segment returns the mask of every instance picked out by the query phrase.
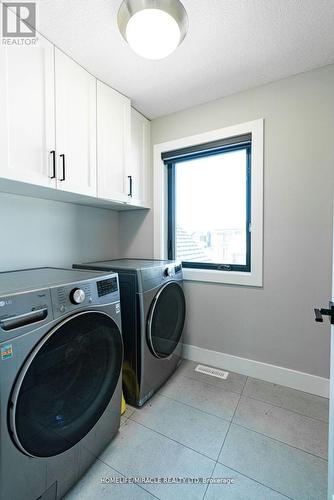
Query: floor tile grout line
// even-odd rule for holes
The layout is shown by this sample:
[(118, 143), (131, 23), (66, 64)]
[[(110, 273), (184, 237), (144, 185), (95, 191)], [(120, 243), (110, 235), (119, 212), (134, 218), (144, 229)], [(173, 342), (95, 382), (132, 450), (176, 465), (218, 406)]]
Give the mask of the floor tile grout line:
[[(328, 461), (322, 457), (272, 437), (240, 424), (235, 423), (234, 419), (242, 397), (245, 397), (254, 400), (259, 401), (274, 407), (281, 408), (292, 413), (303, 416), (309, 419), (322, 422), (326, 424), (323, 420), (300, 413), (271, 403), (260, 399), (245, 395), (244, 392), (249, 377), (247, 377), (244, 383), (242, 390), (240, 394), (233, 391), (222, 389), (225, 392), (230, 392), (239, 395), (238, 401), (232, 416), (231, 420), (206, 412), (184, 402), (175, 399), (158, 392), (158, 394), (163, 397), (184, 405), (208, 415), (214, 416), (228, 423), (229, 424), (217, 458), (215, 461), (210, 478), (212, 478), (218, 464), (228, 468), (255, 482), (264, 486), (292, 500), (290, 497), (279, 491), (259, 481), (241, 472), (226, 465), (222, 462), (219, 462), (219, 457), (223, 448), (231, 428), (232, 424), (265, 437), (281, 444), (292, 448), (326, 462)], [(126, 424), (130, 420), (145, 428), (170, 440), (214, 462), (212, 458), (172, 438), (141, 423), (136, 421), (134, 417), (137, 409), (133, 409), (132, 413), (127, 417), (124, 416), (124, 421), (122, 425)], [(112, 470), (120, 474), (126, 478), (129, 476), (119, 471), (112, 466), (95, 456), (95, 458)], [(133, 483), (133, 485), (137, 486), (147, 493), (153, 498), (160, 499), (148, 490), (147, 490), (139, 484)], [(210, 484), (208, 484), (204, 493), (203, 499), (205, 498)], [(215, 387), (213, 384), (206, 384)], [(196, 380), (195, 378), (191, 380)]]
[[(232, 424), (233, 419), (239, 405), (242, 395), (242, 392), (239, 397), (238, 401), (235, 408), (230, 422), (226, 433), (224, 439), (217, 456), (216, 463), (212, 472), (210, 479), (212, 478), (214, 471), (217, 465), (218, 461), (219, 458), (225, 443)], [(208, 484), (204, 493), (202, 500), (204, 500), (208, 490), (209, 486), (209, 484)]]
[[(268, 404), (274, 407), (280, 408), (305, 417), (308, 418), (328, 424), (328, 421), (299, 412), (286, 407), (282, 405), (276, 404), (264, 399), (256, 398), (258, 397), (251, 396), (244, 392), (247, 382), (251, 377), (245, 376), (246, 378), (241, 393), (225, 388), (216, 385), (209, 382), (205, 382), (199, 379), (194, 376), (185, 375), (181, 373), (178, 376), (199, 382), (221, 390), (225, 392), (230, 392), (234, 394), (242, 395), (247, 398)], [(294, 389), (298, 392), (303, 392), (296, 389)], [(257, 380), (262, 380), (260, 379), (254, 379)], [(308, 394), (310, 393), (305, 393)]]
[[(315, 421), (320, 422), (328, 426), (328, 422), (294, 411), (281, 406), (275, 405), (269, 402), (248, 396), (242, 393), (238, 394), (237, 392), (232, 394), (237, 394), (241, 397), (251, 399), (255, 401), (261, 402), (270, 406), (284, 410), (292, 413)], [(160, 392), (155, 393), (161, 396), (194, 409), (206, 414), (222, 419), (222, 420), (230, 422), (228, 418), (220, 416), (198, 408), (183, 401), (181, 401), (166, 395)], [(227, 392), (233, 392), (231, 391), (224, 391)]]
[[(87, 448), (83, 448), (90, 453), (95, 458), (95, 462), (92, 463), (90, 467), (93, 466), (96, 461), (99, 461), (112, 470), (116, 472), (128, 480), (129, 476), (123, 473), (100, 458), (102, 456), (97, 456), (93, 453)], [(140, 488), (151, 495), (152, 497), (157, 499), (158, 500), (162, 500), (139, 484), (135, 483), (132, 484)], [(88, 468), (86, 472), (90, 469)], [(81, 476), (80, 480), (83, 476)], [(75, 483), (78, 484), (78, 483), (79, 482)]]
[[(250, 379), (274, 385), (277, 385), (284, 388), (284, 389), (288, 389), (294, 391), (318, 398), (328, 400), (329, 398), (322, 396), (317, 395), (310, 392), (304, 391), (287, 386), (274, 383), (275, 382), (269, 382), (269, 381), (254, 377), (246, 375), (236, 372), (228, 370), (223, 368), (218, 368), (224, 371), (228, 371), (229, 373), (237, 375), (246, 377), (248, 381), (248, 379)], [(182, 376), (184, 376), (188, 378), (194, 378), (186, 375), (182, 375), (182, 373), (178, 373)], [(203, 382), (212, 385), (216, 385), (209, 382)], [(186, 361), (191, 361), (184, 358), (182, 358)], [(176, 370), (175, 375), (179, 372), (177, 371)], [(193, 362), (197, 364), (199, 363), (195, 362)], [(212, 365), (208, 365), (206, 366), (210, 366)], [(234, 392), (236, 391), (232, 391), (230, 392)], [(218, 384), (217, 387), (219, 388)]]
[(294, 500), (295, 499), (291, 497), (280, 491), (275, 489), (270, 486), (255, 479), (250, 476), (247, 475), (242, 472), (227, 465), (220, 462), (217, 463), (227, 468), (241, 475), (246, 478), (259, 484), (283, 496), (290, 500)]
[(207, 415), (213, 416), (226, 422), (230, 422), (231, 420), (227, 418), (220, 416), (198, 408), (194, 406), (184, 402), (171, 397), (161, 393), (155, 393), (165, 398), (183, 405), (191, 408)]
[[(210, 480), (211, 480), (215, 471), (217, 466), (217, 462), (216, 462), (213, 467), (213, 468), (212, 472), (210, 476)], [(202, 500), (204, 500), (207, 493), (208, 489), (210, 485), (210, 482), (206, 487), (205, 491), (203, 495)]]
[(131, 418), (127, 419), (131, 421), (131, 422), (135, 422), (136, 424), (141, 426), (147, 429), (148, 430), (153, 432), (171, 441), (180, 445), (181, 446), (194, 452), (215, 463), (216, 461), (215, 459), (189, 446), (184, 444), (177, 440), (158, 431)]
[[(125, 416), (125, 413), (121, 414), (120, 425), (121, 428), (127, 421), (130, 417), (131, 416), (135, 413), (135, 409), (133, 407), (131, 414), (129, 416)], [(123, 423), (122, 421), (123, 418)]]
[(273, 403), (263, 399), (256, 398), (247, 394), (242, 393), (242, 396), (245, 398), (251, 399), (255, 401), (261, 402), (267, 404), (276, 408), (279, 408), (290, 412), (316, 421), (321, 422), (328, 425), (328, 421), (323, 420), (319, 418), (310, 416), (292, 409), (276, 404)]
[[(239, 397), (238, 402), (232, 417), (231, 421), (229, 421), (229, 426), (225, 436), (224, 440), (217, 458), (216, 463), (221, 463), (218, 461), (222, 449), (224, 445), (232, 424), (256, 433), (281, 444), (288, 446), (301, 452), (307, 454), (323, 461), (326, 462), (328, 461), (326, 459), (318, 455), (312, 453), (303, 449), (297, 447), (290, 444), (257, 431), (248, 427), (238, 424), (234, 423), (234, 418), (238, 407), (241, 400), (246, 383), (249, 377), (247, 377), (242, 391)], [(162, 396), (168, 399), (170, 399), (184, 405), (189, 406), (194, 409), (212, 415), (209, 413), (182, 402), (179, 401), (159, 393)], [(227, 419), (213, 415), (219, 418), (227, 422)], [(203, 497), (204, 500), (209, 485), (208, 485)], [(186, 446), (181, 443), (175, 440), (177, 442), (183, 446)], [(163, 435), (169, 439), (174, 440), (167, 436)], [(199, 451), (193, 450), (201, 454)], [(207, 455), (202, 455), (208, 458)]]
[[(239, 375), (246, 377), (241, 393), (225, 388), (221, 387), (217, 384), (210, 383), (209, 381), (204, 381), (196, 377), (196, 375), (188, 375), (180, 373), (175, 372), (175, 379), (177, 375), (182, 377), (200, 382), (204, 384), (212, 386), (226, 392), (231, 392), (235, 394), (241, 394), (246, 397), (262, 402), (270, 404), (275, 407), (284, 409), (303, 416), (328, 424), (328, 421), (316, 417), (312, 417), (303, 413), (298, 412), (285, 407), (281, 405), (275, 404), (266, 400), (257, 398), (244, 393), (247, 382), (250, 378), (257, 380), (263, 381), (262, 379), (258, 379), (234, 372), (230, 372)], [(296, 389), (292, 389), (297, 392), (301, 392), (308, 395), (313, 396), (313, 394), (302, 391)], [(289, 387), (281, 386), (287, 389), (291, 389)], [(326, 397), (322, 399), (327, 399)]]
[(240, 396), (242, 396), (244, 393), (245, 388), (248, 380), (250, 379), (248, 378), (250, 377), (246, 376), (246, 379), (243, 386)]
[[(269, 402), (261, 400), (245, 395), (244, 392), (246, 386), (247, 380), (251, 377), (246, 377), (246, 380), (239, 398), (238, 403), (239, 404), (241, 397), (250, 399), (261, 402), (267, 405), (275, 408), (279, 408), (288, 412), (305, 417), (305, 418), (328, 425), (328, 422), (319, 419), (285, 408), (281, 406), (275, 405)], [(249, 430), (254, 430), (250, 428), (239, 424), (235, 424), (234, 420), (235, 412), (232, 417), (231, 421), (226, 418), (201, 410), (193, 406), (170, 397), (163, 394), (159, 393), (160, 395), (169, 399), (173, 400), (202, 412), (211, 415), (215, 416), (223, 420), (231, 422), (236, 425), (240, 425), (240, 427), (243, 427)], [(290, 445), (290, 444), (280, 440), (272, 437), (266, 434), (258, 432), (258, 433), (286, 445), (291, 446), (291, 447), (304, 452), (321, 459), (327, 461), (326, 459), (318, 455), (314, 454), (296, 446)], [(235, 394), (237, 394), (232, 391), (225, 390), (225, 392), (232, 392)]]
[(194, 375), (194, 376), (185, 375), (181, 373), (177, 373), (177, 371), (174, 376), (176, 380), (177, 376), (185, 378), (190, 380), (194, 380), (198, 382), (202, 383), (211, 387), (215, 387), (217, 389), (221, 390), (225, 392), (231, 392), (235, 394), (240, 395), (240, 392), (233, 390), (221, 387), (219, 385), (211, 383), (207, 381), (204, 381), (200, 379)]
[(222, 450), (225, 443), (226, 439), (231, 427), (235, 415), (239, 406), (240, 401), (242, 396), (242, 394), (241, 393), (235, 408), (226, 434), (222, 445), (216, 460), (216, 464), (217, 463)]
[(123, 415), (120, 415), (127, 419), (136, 411), (136, 408), (131, 407), (131, 414), (128, 416), (125, 415), (126, 412), (130, 406), (127, 406), (127, 410), (125, 411)]
[[(270, 406), (284, 410), (292, 413), (315, 421), (320, 422), (328, 426), (328, 421), (315, 417), (313, 417), (289, 408), (287, 408), (281, 405), (275, 404), (266, 400), (253, 397), (246, 394), (244, 392), (249, 377), (246, 377), (246, 380), (243, 386), (243, 388), (240, 394), (233, 391), (230, 391), (224, 388), (223, 391), (228, 392), (235, 394), (241, 395), (241, 396), (252, 400), (261, 402)], [(211, 415), (226, 421), (230, 421), (228, 418), (217, 415), (198, 408), (183, 401), (178, 400), (169, 396), (168, 396), (161, 392), (157, 392), (156, 394), (174, 401), (189, 407), (193, 408), (206, 414)], [(193, 378), (190, 380), (198, 380)], [(134, 410), (130, 416), (136, 411)], [(212, 385), (211, 383), (207, 385)], [(130, 417), (125, 417), (128, 419)]]
[(250, 431), (265, 437), (279, 443), (292, 448), (309, 455), (321, 460), (327, 463), (329, 461), (328, 460), (320, 456), (302, 449), (273, 437), (245, 426), (231, 421), (231, 425), (236, 425), (234, 426), (240, 427), (248, 431)]
[[(269, 435), (257, 431), (249, 427), (235, 423), (234, 419), (236, 411), (242, 397), (246, 397), (248, 396), (243, 396), (243, 392), (247, 381), (250, 377), (247, 377), (243, 390), (239, 395), (237, 406), (232, 416), (231, 420), (205, 411), (188, 404), (175, 399), (165, 395), (159, 392), (157, 394), (171, 400), (189, 407), (201, 412), (215, 417), (234, 425), (236, 425), (245, 429), (256, 433), (274, 441), (290, 447), (326, 462), (328, 462), (328, 460), (320, 456), (298, 447), (280, 440)], [(276, 407), (269, 403), (265, 403), (271, 406)], [(229, 432), (231, 426), (230, 424), (227, 433)], [(285, 411), (290, 411), (293, 413), (290, 409)], [(167, 435), (166, 438), (171, 439)], [(227, 392), (233, 392), (231, 391), (224, 391)], [(304, 415), (301, 415), (310, 418)], [(317, 421), (319, 420), (313, 419)], [(174, 440), (177, 442), (179, 441)], [(183, 443), (178, 443), (181, 444)], [(208, 455), (203, 455), (206, 456)]]

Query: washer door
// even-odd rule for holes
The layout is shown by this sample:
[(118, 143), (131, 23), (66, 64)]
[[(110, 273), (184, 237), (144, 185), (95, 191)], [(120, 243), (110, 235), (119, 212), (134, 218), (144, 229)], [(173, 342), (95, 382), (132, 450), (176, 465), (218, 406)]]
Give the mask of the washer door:
[(12, 400), (10, 404), (9, 419), (13, 438), (17, 446), (25, 453), (34, 457), (48, 457), (60, 454), (78, 443), (96, 424), (113, 396), (121, 372), (123, 349), (121, 334), (115, 322), (106, 313), (89, 311), (80, 313), (65, 320), (47, 334), (32, 352), (21, 370), (12, 394)]
[(147, 336), (150, 349), (154, 355), (159, 358), (165, 358), (171, 355), (177, 346), (181, 338), (185, 319), (185, 300), (183, 290), (181, 286), (175, 282), (170, 282), (161, 288), (153, 300), (149, 314), (147, 326)]

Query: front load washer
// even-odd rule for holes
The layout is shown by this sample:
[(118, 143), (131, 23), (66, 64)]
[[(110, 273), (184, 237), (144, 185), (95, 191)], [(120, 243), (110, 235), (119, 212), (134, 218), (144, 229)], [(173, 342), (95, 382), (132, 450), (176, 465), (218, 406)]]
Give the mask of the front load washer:
[(0, 500), (53, 500), (62, 498), (66, 492), (79, 478), (107, 445), (119, 428), (121, 397), (121, 375), (123, 356), (118, 278), (117, 274), (50, 268), (34, 269), (0, 273)]
[(183, 290), (183, 276), (181, 263), (173, 261), (126, 259), (76, 264), (72, 267), (107, 271), (114, 270), (119, 274), (122, 312), (122, 326), (124, 345), (123, 388), (126, 400), (130, 404), (141, 407), (163, 383), (170, 377), (182, 360), (182, 334), (185, 318), (185, 300)]

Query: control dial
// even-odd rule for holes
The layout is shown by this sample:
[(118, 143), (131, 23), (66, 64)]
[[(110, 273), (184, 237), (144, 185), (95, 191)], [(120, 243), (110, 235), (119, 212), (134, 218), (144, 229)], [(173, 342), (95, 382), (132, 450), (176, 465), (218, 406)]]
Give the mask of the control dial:
[(81, 304), (85, 299), (85, 293), (82, 289), (76, 288), (74, 288), (70, 293), (70, 301), (74, 304)]
[(170, 268), (167, 267), (164, 272), (164, 275), (167, 277), (172, 277), (174, 273), (173, 274), (173, 270), (174, 269)]

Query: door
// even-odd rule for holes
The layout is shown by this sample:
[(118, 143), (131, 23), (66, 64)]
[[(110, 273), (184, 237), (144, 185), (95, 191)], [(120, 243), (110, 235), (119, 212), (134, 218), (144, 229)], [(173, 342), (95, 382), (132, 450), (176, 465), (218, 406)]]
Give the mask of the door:
[[(330, 397), (329, 420), (329, 426), (328, 467), (328, 500), (334, 500), (334, 266), (333, 264), (332, 286), (332, 300), (330, 305), (331, 315), (331, 353), (330, 357), (331, 361), (330, 366)], [(333, 262), (334, 264), (334, 243), (333, 245)]]
[(149, 179), (150, 157), (150, 122), (143, 116), (134, 109), (132, 107), (131, 112), (131, 149), (128, 174), (131, 182), (131, 203), (135, 205), (149, 206), (149, 187), (148, 183)]
[(130, 100), (108, 86), (98, 81), (97, 84), (97, 139), (98, 143), (97, 147), (98, 157), (98, 197), (123, 202), (128, 202), (128, 196), (130, 193), (129, 181), (126, 177), (128, 156), (130, 149)]
[[(328, 316), (331, 324), (331, 336), (330, 359), (330, 378), (329, 411), (329, 423), (328, 458), (328, 500), (334, 500), (334, 267), (333, 265), (332, 284), (332, 298), (328, 307), (320, 309), (315, 309), (315, 318), (317, 322), (324, 322), (324, 316)], [(334, 261), (334, 243), (333, 245), (333, 263)]]
[(153, 355), (158, 358), (167, 358), (173, 353), (181, 339), (185, 318), (186, 307), (185, 306), (185, 300), (182, 286), (175, 282), (169, 282), (160, 289), (154, 298), (152, 302), (148, 317), (147, 326), (147, 337), (148, 345)]
[(9, 179), (50, 187), (55, 187), (55, 144), (54, 87), (54, 46), (39, 34), (39, 47), (9, 46), (0, 46), (0, 176)]
[(112, 398), (120, 376), (123, 356), (123, 346), (120, 332), (114, 321), (106, 313), (89, 311), (77, 314), (65, 320), (48, 333), (32, 352), (19, 373), (11, 398), (9, 409), (9, 421), (14, 442), (22, 452), (33, 457), (48, 457), (58, 455), (78, 443), (94, 426), (100, 418)]
[(57, 188), (62, 190), (85, 195), (96, 196), (96, 79), (71, 59), (59, 50), (55, 48), (56, 102), (56, 140), (58, 163)]

